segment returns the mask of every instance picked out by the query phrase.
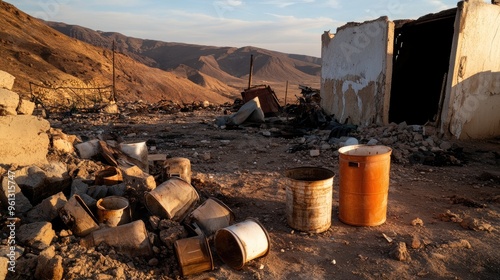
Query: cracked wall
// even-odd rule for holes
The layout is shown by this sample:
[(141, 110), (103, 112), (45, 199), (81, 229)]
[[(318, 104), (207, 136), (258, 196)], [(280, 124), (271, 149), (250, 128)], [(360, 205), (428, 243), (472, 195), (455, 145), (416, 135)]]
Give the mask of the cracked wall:
[(388, 113), (390, 93), (390, 80), (392, 72), (392, 60), (394, 32), (394, 25), (386, 16), (375, 20), (362, 23), (350, 23), (338, 29), (335, 35), (325, 32), (322, 37), (322, 56), (321, 107), (329, 114), (333, 114), (339, 122), (360, 125), (368, 125), (372, 123), (384, 124), (388, 122)]

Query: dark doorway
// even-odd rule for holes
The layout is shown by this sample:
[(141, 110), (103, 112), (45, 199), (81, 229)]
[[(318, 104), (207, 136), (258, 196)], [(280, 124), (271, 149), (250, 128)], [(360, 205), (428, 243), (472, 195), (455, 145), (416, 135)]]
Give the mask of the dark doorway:
[(454, 24), (457, 8), (419, 18), (419, 20), (396, 23), (394, 43), (393, 64), (393, 69), (389, 115), (389, 121), (399, 123), (405, 121), (409, 124), (423, 124), (436, 121), (440, 112), (440, 101), (442, 97), (442, 92), (445, 87), (446, 77), (449, 67), (452, 42), (454, 31)]

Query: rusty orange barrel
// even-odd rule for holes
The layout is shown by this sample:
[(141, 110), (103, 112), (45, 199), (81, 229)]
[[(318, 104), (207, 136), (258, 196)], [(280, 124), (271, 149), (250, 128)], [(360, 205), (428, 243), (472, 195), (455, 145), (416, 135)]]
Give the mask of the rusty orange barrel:
[(331, 225), (333, 181), (334, 173), (328, 169), (315, 167), (300, 167), (286, 170), (285, 174), (287, 178), (286, 187), (286, 210), (287, 222), (289, 226), (295, 229), (307, 232), (319, 233), (327, 230)]
[(386, 220), (388, 196), (391, 148), (384, 146), (353, 145), (340, 148), (339, 151), (340, 172), (339, 187), (339, 219), (344, 223), (357, 226), (375, 226), (383, 224)]

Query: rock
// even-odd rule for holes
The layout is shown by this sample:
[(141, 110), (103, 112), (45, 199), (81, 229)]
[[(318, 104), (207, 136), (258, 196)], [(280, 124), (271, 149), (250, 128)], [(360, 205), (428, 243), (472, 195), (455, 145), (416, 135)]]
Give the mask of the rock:
[(451, 143), (446, 141), (442, 141), (440, 145), (439, 144), (439, 148), (440, 148), (445, 151), (446, 151), (452, 148), (452, 144)]
[(32, 115), (35, 108), (35, 103), (32, 102), (24, 99), (21, 99), (17, 108), (17, 114), (22, 115)]
[(460, 222), (460, 225), (465, 229), (470, 229), (476, 231), (486, 231), (490, 232), (494, 229), (490, 224), (482, 222), (476, 219), (469, 216), (465, 216)]
[(331, 149), (331, 145), (329, 144), (325, 144), (327, 143), (321, 145), (321, 150), (330, 150)]
[(408, 251), (407, 250), (406, 243), (402, 242), (400, 242), (395, 245), (395, 246), (390, 252), (390, 256), (399, 261), (410, 261), (411, 259), (411, 257)]
[(419, 219), (421, 218), (415, 218), (417, 219), (412, 220), (411, 225), (415, 226), (419, 225), (417, 226), (423, 226), (424, 224), (423, 220)]
[(34, 198), (41, 196), (44, 188), (47, 183), (47, 177), (44, 170), (37, 166), (29, 166), (16, 171), (16, 182), (23, 191), (24, 194), (32, 201), (37, 200)]
[(35, 279), (43, 279), (58, 280), (62, 279), (64, 270), (62, 264), (63, 260), (61, 256), (55, 254), (55, 250), (54, 246), (51, 246), (46, 249), (40, 253), (37, 264), (35, 272)]
[(205, 108), (209, 107), (210, 106), (210, 102), (206, 100), (202, 102), (202, 107)]
[(67, 165), (62, 162), (51, 161), (48, 165), (43, 166), (47, 177), (48, 185), (45, 189), (44, 193), (51, 195), (59, 192), (71, 185), (71, 178), (68, 173)]
[(3, 89), (12, 90), (15, 80), (15, 77), (9, 73), (4, 71), (0, 70), (0, 89)]
[(373, 139), (370, 139), (366, 145), (377, 145), (379, 141), (377, 139), (371, 138)]
[(151, 227), (155, 230), (157, 230), (159, 226), (160, 220), (161, 220), (160, 217), (153, 215), (152, 214), (149, 218), (149, 220)]
[(52, 146), (56, 152), (57, 151), (66, 154), (70, 154), (74, 152), (74, 147), (72, 143), (67, 140), (60, 138), (53, 138), (52, 142)]
[(262, 130), (262, 135), (268, 137), (270, 137), (272, 135), (270, 131), (266, 130), (264, 130), (263, 132)]
[(2, 189), (0, 193), (0, 199), (5, 209), (10, 205), (9, 200), (15, 202), (13, 214), (17, 214), (24, 213), (31, 209), (32, 205), (28, 199), (24, 195), (18, 185), (11, 179), (15, 179), (13, 177), (9, 178), (8, 172), (6, 176), (2, 176), (1, 181), (1, 185)]
[(0, 164), (10, 165), (15, 163), (19, 166), (42, 165), (47, 163), (47, 156), (49, 144), (49, 139), (47, 133), (50, 127), (49, 121), (33, 116), (21, 115), (19, 116), (10, 116), (0, 117), (0, 144)]
[(419, 237), (415, 235), (412, 237), (411, 248), (416, 249), (420, 248), (422, 245), (422, 243)]
[(153, 258), (149, 260), (148, 263), (149, 266), (157, 266), (159, 262), (160, 261), (156, 258)]
[(310, 156), (313, 157), (318, 157), (320, 154), (320, 150), (314, 149), (316, 150), (310, 150)]
[(11, 252), (11, 248), (14, 247), (14, 246), (0, 246), (0, 257), (4, 256), (10, 259), (10, 261), (13, 261), (18, 259), (24, 254), (25, 250), (24, 248), (18, 245), (15, 245), (15, 251)]
[(126, 192), (127, 188), (127, 185), (124, 183), (119, 184), (113, 185), (108, 187), (108, 195), (120, 196), (124, 196)]
[(179, 239), (186, 238), (188, 235), (188, 233), (184, 227), (184, 226), (181, 225), (177, 223), (175, 225), (171, 225), (169, 228), (160, 231), (160, 239), (169, 249), (173, 249), (174, 242)]
[(398, 130), (401, 130), (399, 131), (407, 129), (408, 126), (406, 122), (405, 121), (398, 124)]
[(94, 199), (98, 200), (107, 196), (108, 194), (108, 186), (102, 185), (95, 185), (97, 186), (92, 186), (88, 188), (87, 192), (87, 196), (88, 195)]
[(107, 114), (119, 114), (120, 112), (118, 106), (115, 102), (111, 102), (111, 103), (107, 105), (103, 108), (102, 107), (102, 112), (106, 113)]
[(129, 186), (144, 189), (148, 191), (150, 191), (156, 188), (156, 183), (154, 179), (154, 177), (149, 174), (142, 171), (139, 167), (135, 166), (134, 166), (121, 171), (123, 171), (123, 177), (124, 183), (125, 183)]
[(202, 154), (202, 156), (203, 160), (207, 161), (211, 159), (211, 154), (210, 152), (206, 152)]
[(49, 246), (55, 236), (55, 232), (52, 228), (52, 224), (49, 222), (37, 222), (35, 223), (25, 224), (19, 227), (19, 229), (17, 233), (17, 237), (20, 242), (29, 246), (33, 247), (37, 249), (43, 249)]
[(17, 93), (13, 92), (10, 90), (2, 88), (0, 88), (0, 116), (13, 116), (17, 115), (17, 111), (16, 110), (18, 106), (19, 102), (19, 96)]
[(63, 193), (59, 191), (59, 193), (44, 199), (41, 203), (37, 205), (33, 208), (27, 213), (27, 221), (30, 222), (47, 221), (51, 221), (59, 215), (58, 213), (59, 209), (63, 207), (66, 204), (67, 200)]
[(462, 239), (458, 241), (453, 241), (446, 243), (448, 244), (444, 244), (445, 246), (443, 247), (456, 248), (462, 248), (471, 249), (472, 247), (468, 240), (464, 240), (466, 239)]
[(80, 195), (85, 194), (86, 194), (89, 187), (82, 179), (74, 179), (71, 184), (71, 188), (70, 197), (71, 197), (76, 194)]
[(7, 273), (8, 273), (9, 261), (8, 259), (2, 256), (0, 258), (0, 279), (6, 279)]

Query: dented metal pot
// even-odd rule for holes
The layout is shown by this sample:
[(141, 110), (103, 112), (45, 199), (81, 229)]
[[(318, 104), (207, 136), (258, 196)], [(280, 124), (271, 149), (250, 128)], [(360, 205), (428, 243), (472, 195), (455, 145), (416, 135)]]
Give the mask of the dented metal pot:
[(131, 218), (130, 210), (129, 206), (129, 202), (126, 198), (117, 196), (110, 196), (99, 199), (97, 202), (97, 207), (98, 221), (110, 227), (114, 227), (120, 225), (130, 222)]
[(68, 201), (59, 211), (59, 215), (62, 220), (72, 231), (74, 235), (82, 237), (87, 235), (96, 230), (99, 229), (98, 221), (79, 195), (73, 195)]
[[(189, 224), (194, 227), (194, 230), (197, 231), (198, 226), (201, 230), (207, 236), (211, 236), (219, 229), (227, 227), (233, 223), (235, 218), (234, 214), (230, 208), (218, 199), (214, 198), (209, 198), (203, 203), (199, 206), (193, 211), (189, 215), (187, 219)], [(201, 232), (196, 232), (199, 234)]]
[(145, 203), (148, 210), (154, 215), (156, 215), (162, 218), (167, 218), (179, 222), (183, 220), (195, 206), (199, 199), (199, 195), (196, 189), (190, 184), (181, 178), (173, 177), (164, 182), (151, 191), (145, 194)]
[(97, 246), (102, 243), (112, 246), (116, 251), (133, 257), (138, 256), (152, 256), (152, 249), (144, 222), (141, 219), (133, 222), (115, 227), (104, 228), (93, 232), (84, 238), (80, 240), (80, 245), (87, 248)]
[(100, 171), (98, 171), (95, 177), (95, 185), (105, 185), (110, 186), (114, 185), (119, 184), (124, 181), (123, 180), (122, 173), (120, 169), (115, 167), (110, 166)]

